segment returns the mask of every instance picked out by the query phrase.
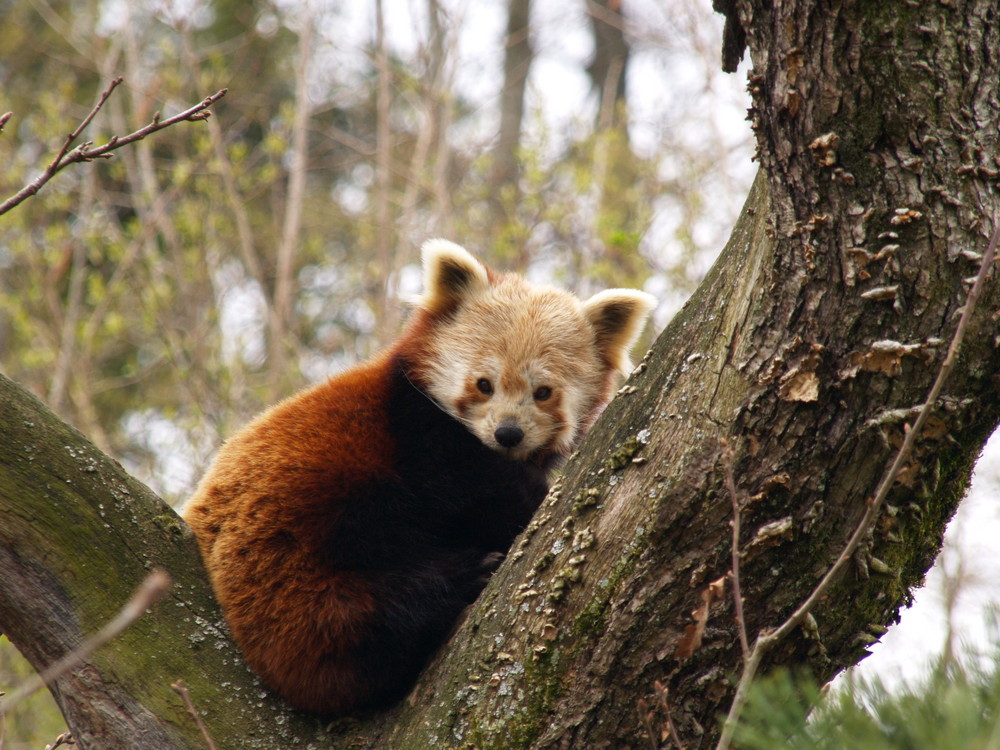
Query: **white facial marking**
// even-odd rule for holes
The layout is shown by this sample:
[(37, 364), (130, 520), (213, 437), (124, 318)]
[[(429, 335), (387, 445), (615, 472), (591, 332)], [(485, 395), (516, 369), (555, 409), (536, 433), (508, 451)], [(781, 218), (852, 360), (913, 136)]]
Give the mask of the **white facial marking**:
[[(533, 285), (517, 275), (494, 275), (484, 284), (472, 284), (458, 289), (453, 306), (434, 318), (422, 351), (423, 383), (430, 396), (471, 431), (485, 445), (517, 460), (568, 454), (610, 396), (610, 375), (615, 363), (610, 361), (594, 326), (595, 302), (584, 303), (567, 292)], [(550, 389), (542, 398), (536, 398), (539, 388)]]

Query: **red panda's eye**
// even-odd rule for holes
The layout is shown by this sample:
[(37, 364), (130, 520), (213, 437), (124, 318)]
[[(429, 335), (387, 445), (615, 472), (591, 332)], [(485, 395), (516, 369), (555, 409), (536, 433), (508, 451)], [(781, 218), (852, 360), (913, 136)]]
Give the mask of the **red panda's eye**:
[(534, 399), (537, 401), (544, 401), (548, 399), (552, 394), (551, 388), (543, 386), (536, 389), (534, 393)]
[(484, 378), (477, 379), (476, 385), (477, 389), (482, 393), (490, 396), (493, 392), (493, 387), (491, 383), (488, 379)]

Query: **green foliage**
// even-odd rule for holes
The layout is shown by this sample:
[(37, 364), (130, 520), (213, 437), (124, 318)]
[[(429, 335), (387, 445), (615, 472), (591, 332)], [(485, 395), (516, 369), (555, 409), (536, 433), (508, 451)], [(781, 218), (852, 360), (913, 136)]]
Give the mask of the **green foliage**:
[(743, 750), (842, 750), (847, 747), (868, 750), (995, 750), (1000, 747), (1000, 653), (999, 649), (987, 666), (963, 666), (953, 662), (937, 668), (923, 681), (916, 685), (890, 688), (879, 680), (865, 681), (850, 680), (823, 694), (808, 676), (781, 670), (764, 678), (754, 687), (736, 735), (735, 746)]

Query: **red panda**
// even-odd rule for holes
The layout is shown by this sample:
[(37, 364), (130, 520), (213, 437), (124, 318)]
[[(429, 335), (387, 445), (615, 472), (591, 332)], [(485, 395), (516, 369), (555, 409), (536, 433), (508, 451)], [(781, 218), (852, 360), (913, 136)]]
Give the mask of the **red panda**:
[(281, 402), (258, 416), (225, 443), (182, 513), (195, 534), (217, 598), (246, 660), (268, 685), (296, 707), (325, 715), (385, 706), (403, 697), (424, 665), (480, 590), (547, 492), (547, 471), (569, 454), (613, 392), (615, 372), (628, 370), (628, 354), (654, 302), (650, 296), (633, 290), (608, 290), (582, 302), (571, 294), (488, 269), (457, 244), (432, 239), (422, 249), (426, 289), (400, 339), (379, 356)]

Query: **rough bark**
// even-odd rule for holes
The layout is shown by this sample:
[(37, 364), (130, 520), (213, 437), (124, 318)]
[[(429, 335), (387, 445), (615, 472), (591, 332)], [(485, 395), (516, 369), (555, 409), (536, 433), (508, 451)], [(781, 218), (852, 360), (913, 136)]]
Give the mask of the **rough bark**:
[[(163, 564), (179, 582), (171, 600), (54, 691), (86, 748), (138, 747), (137, 732), (159, 732), (148, 747), (201, 747), (169, 683), (183, 677), (220, 747), (399, 747), (649, 747), (636, 708), (658, 680), (669, 686), (673, 719), (689, 749), (711, 746), (738, 670), (739, 648), (728, 597), (712, 604), (702, 646), (684, 660), (675, 653), (707, 586), (729, 570), (731, 510), (719, 464), (721, 437), (735, 449), (737, 486), (746, 507), (741, 544), (745, 612), (750, 635), (781, 621), (807, 594), (845, 543), (937, 369), (965, 292), (999, 210), (1000, 18), (993, 0), (909, 4), (746, 0), (735, 4), (753, 58), (754, 123), (762, 168), (732, 237), (717, 264), (589, 435), (523, 538), (408, 700), (388, 712), (337, 722), (322, 740), (318, 721), (281, 710), (253, 685), (226, 638), (186, 532), (169, 510), (9, 381), (0, 381), (0, 417), (7, 439), (0, 444), (0, 626), (37, 666), (49, 662), (109, 616), (150, 564)], [(822, 679), (855, 662), (906, 602), (932, 561), (984, 441), (1000, 420), (999, 285), (994, 275), (968, 332), (961, 363), (868, 545), (814, 616), (817, 624), (769, 654), (769, 664), (807, 665)]]

